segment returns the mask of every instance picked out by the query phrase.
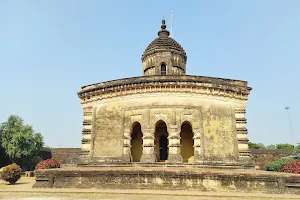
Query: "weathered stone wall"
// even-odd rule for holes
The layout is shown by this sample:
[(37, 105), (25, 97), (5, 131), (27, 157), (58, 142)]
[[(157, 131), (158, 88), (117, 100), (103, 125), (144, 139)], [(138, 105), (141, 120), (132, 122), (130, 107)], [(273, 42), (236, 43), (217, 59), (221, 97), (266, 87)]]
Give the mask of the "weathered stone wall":
[(123, 116), (122, 110), (118, 104), (109, 104), (107, 105), (99, 105), (96, 109), (97, 111), (95, 120), (93, 121), (94, 129), (93, 137), (94, 139), (92, 154), (94, 157), (98, 157), (102, 156), (107, 157), (122, 157), (123, 153), (123, 119), (122, 114)]
[(267, 162), (271, 162), (276, 160), (282, 157), (288, 156), (292, 154), (293, 152), (293, 150), (283, 149), (251, 149), (250, 152), (251, 152), (251, 156), (255, 165), (259, 166), (262, 170), (263, 168), (263, 167)]
[(204, 152), (204, 159), (212, 162), (219, 162), (223, 161), (224, 163), (237, 162), (238, 158), (237, 138), (235, 126), (234, 106), (231, 102), (231, 104), (219, 102), (215, 102), (213, 105), (212, 103), (206, 104), (207, 108), (202, 111), (203, 127), (203, 143), (202, 148)]
[(63, 164), (76, 164), (78, 161), (79, 155), (80, 157), (81, 149), (79, 148), (51, 148), (51, 153), (53, 158), (55, 158), (61, 162)]
[(82, 164), (93, 162), (131, 162), (131, 143), (132, 125), (137, 121), (141, 126), (141, 131), (143, 135), (143, 149), (141, 162), (157, 162), (157, 137), (155, 133), (157, 122), (165, 123), (168, 131), (164, 137), (168, 138), (168, 151), (169, 155), (168, 162), (177, 163), (182, 163), (180, 144), (180, 131), (182, 123), (186, 121), (191, 124), (193, 130), (194, 148), (194, 162), (200, 164), (225, 164), (233, 165), (237, 164), (250, 165), (249, 159), (248, 142), (245, 113), (247, 98), (251, 88), (247, 87), (247, 83), (243, 81), (205, 77), (179, 75), (175, 76), (147, 76), (116, 80), (85, 86), (78, 94), (83, 105), (84, 115), (81, 158)]
[[(259, 166), (262, 167), (265, 163), (273, 161), (285, 156), (291, 155), (293, 152), (292, 150), (278, 149), (271, 150), (269, 149), (250, 149), (251, 158), (253, 159), (254, 164)], [(81, 148), (53, 148), (51, 149), (41, 149), (40, 153), (39, 154), (43, 159), (47, 159), (52, 157), (57, 159), (62, 163), (67, 163), (72, 160), (72, 157), (79, 157), (81, 152)]]
[(79, 157), (81, 153), (81, 148), (42, 148), (39, 153), (39, 156), (44, 160), (51, 158), (55, 158), (63, 164), (73, 164), (77, 163)]
[(199, 135), (200, 140), (200, 149), (197, 153), (196, 159), (210, 163), (233, 163), (238, 161), (238, 154), (237, 139), (235, 119), (235, 109), (237, 106), (241, 107), (245, 106), (243, 101), (240, 101), (218, 97), (211, 97), (199, 94), (177, 93), (151, 93), (134, 95), (112, 98), (93, 102), (85, 105), (95, 108), (95, 117), (92, 122), (92, 135), (93, 141), (91, 145), (90, 158), (95, 161), (106, 161), (115, 159), (121, 161), (125, 161), (123, 155), (124, 151), (124, 133), (128, 132), (130, 133), (134, 122), (140, 122), (143, 134), (147, 133), (154, 134), (156, 123), (161, 120), (166, 123), (169, 134), (174, 132), (179, 135), (182, 123), (186, 121), (192, 125), (194, 135)]
[(36, 182), (34, 186), (40, 188), (46, 187), (63, 188), (95, 188), (118, 189), (145, 189), (168, 190), (188, 190), (207, 191), (230, 192), (273, 193), (287, 193), (300, 194), (300, 174), (293, 174), (274, 172), (267, 172), (250, 170), (222, 169), (224, 170), (215, 169), (176, 167), (133, 167), (123, 167), (106, 168), (108, 167), (86, 168), (70, 168), (39, 170), (36, 171)]

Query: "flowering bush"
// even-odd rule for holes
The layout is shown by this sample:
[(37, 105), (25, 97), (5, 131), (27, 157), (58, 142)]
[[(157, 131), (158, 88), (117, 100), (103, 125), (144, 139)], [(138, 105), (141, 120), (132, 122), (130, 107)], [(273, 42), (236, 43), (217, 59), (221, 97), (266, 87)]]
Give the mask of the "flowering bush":
[(45, 160), (39, 162), (36, 166), (35, 169), (45, 169), (56, 168), (60, 168), (60, 162), (57, 160), (53, 158)]
[(14, 184), (20, 179), (21, 175), (21, 169), (17, 164), (13, 163), (13, 164), (5, 166), (3, 169), (3, 171), (1, 173), (1, 179), (6, 181), (10, 183), (10, 184)]
[(295, 173), (300, 174), (300, 162), (299, 160), (295, 160), (291, 162), (284, 165), (283, 172), (290, 173)]
[(277, 160), (272, 162), (266, 163), (264, 166), (264, 170), (269, 171), (283, 172), (282, 171), (283, 169), (285, 164), (287, 164), (293, 161), (293, 159), (289, 158), (281, 158)]

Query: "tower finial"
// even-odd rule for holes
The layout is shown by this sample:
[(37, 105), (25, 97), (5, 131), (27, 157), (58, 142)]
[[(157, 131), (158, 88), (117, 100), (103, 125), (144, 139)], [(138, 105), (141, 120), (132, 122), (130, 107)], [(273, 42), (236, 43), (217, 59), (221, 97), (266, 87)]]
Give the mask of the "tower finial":
[(161, 28), (164, 30), (166, 29), (165, 21), (163, 17)]
[(161, 29), (158, 33), (158, 36), (161, 37), (168, 37), (170, 34), (170, 32), (166, 30), (166, 24), (164, 23), (166, 23), (164, 19), (162, 21)]
[(172, 33), (173, 29), (172, 16), (172, 11), (171, 9), (170, 16), (170, 37), (173, 37), (173, 33), (172, 35), (173, 31)]

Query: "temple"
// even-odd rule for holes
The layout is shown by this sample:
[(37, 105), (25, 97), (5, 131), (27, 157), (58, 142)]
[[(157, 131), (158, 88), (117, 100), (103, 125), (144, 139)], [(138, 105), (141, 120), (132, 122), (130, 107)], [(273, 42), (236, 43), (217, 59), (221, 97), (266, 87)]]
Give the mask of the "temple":
[(211, 77), (186, 75), (186, 68), (187, 56), (185, 50), (174, 39), (170, 37), (163, 19), (159, 36), (148, 45), (142, 56), (142, 76), (109, 81), (84, 86), (78, 94), (82, 104), (84, 113), (81, 153), (75, 164), (65, 165), (61, 168), (51, 169), (39, 169), (35, 171), (36, 181), (33, 187), (42, 188), (73, 188), (130, 189), (172, 190), (211, 191), (223, 192), (280, 193), (300, 194), (300, 174), (269, 172), (258, 170), (250, 170), (253, 166), (251, 157), (248, 147), (248, 139), (245, 116), (247, 99), (251, 89), (245, 81)]
[(109, 81), (83, 86), (78, 95), (81, 101), (84, 114), (82, 138), (82, 150), (79, 165), (83, 166), (119, 163), (179, 164), (206, 166), (251, 166), (252, 164), (248, 148), (248, 139), (245, 116), (247, 99), (251, 89), (245, 81), (210, 77), (186, 75), (187, 54), (180, 44), (170, 37), (170, 33), (166, 28), (165, 20), (162, 20), (161, 29), (158, 33), (158, 37), (151, 42), (145, 50), (142, 56), (142, 76)]
[(258, 170), (250, 170), (253, 166), (251, 157), (248, 147), (248, 136), (245, 117), (247, 100), (251, 89), (245, 81), (211, 77), (186, 75), (186, 68), (187, 56), (185, 50), (170, 35), (163, 20), (158, 37), (149, 44), (142, 56), (142, 70), (143, 76), (109, 81), (85, 86), (78, 93), (83, 109), (84, 118), (83, 124), (81, 153), (75, 164), (65, 165), (61, 168), (51, 169), (39, 169), (35, 171), (36, 181), (33, 187), (42, 188), (82, 188), (123, 189), (180, 190), (229, 192), (280, 193), (300, 194), (300, 174), (269, 172)]

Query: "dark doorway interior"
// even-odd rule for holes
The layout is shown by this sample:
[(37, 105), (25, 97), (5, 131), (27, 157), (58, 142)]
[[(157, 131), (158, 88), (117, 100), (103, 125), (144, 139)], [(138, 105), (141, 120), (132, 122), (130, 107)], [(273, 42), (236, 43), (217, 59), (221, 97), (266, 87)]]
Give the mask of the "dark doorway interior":
[(168, 160), (168, 137), (167, 126), (165, 122), (163, 121), (158, 121), (156, 124), (155, 135), (155, 139), (154, 143), (155, 147), (154, 149), (155, 151), (156, 161), (159, 162), (166, 162), (164, 161)]
[(161, 136), (159, 141), (160, 149), (160, 160), (167, 160), (168, 158), (168, 140), (166, 136)]

